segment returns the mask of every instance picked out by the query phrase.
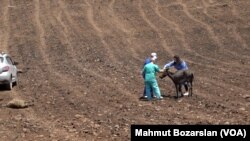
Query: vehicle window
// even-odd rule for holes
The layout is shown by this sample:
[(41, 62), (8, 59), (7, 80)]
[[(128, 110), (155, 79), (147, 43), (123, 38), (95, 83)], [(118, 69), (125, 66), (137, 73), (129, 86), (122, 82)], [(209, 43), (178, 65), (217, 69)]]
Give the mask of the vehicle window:
[(8, 64), (13, 65), (13, 64), (10, 58), (8, 57), (6, 57), (6, 59), (8, 63)]
[(0, 63), (4, 62), (3, 61), (3, 57), (0, 57)]

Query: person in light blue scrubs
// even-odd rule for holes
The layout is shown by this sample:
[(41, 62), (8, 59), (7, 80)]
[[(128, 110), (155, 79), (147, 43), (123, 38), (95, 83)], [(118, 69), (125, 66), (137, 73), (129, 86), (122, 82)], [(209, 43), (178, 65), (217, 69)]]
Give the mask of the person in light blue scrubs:
[(145, 83), (147, 99), (150, 100), (152, 99), (150, 89), (151, 91), (151, 87), (153, 89), (153, 93), (155, 94), (157, 99), (159, 100), (162, 99), (162, 98), (159, 87), (157, 81), (156, 77), (156, 73), (161, 72), (163, 72), (163, 70), (160, 70), (159, 66), (155, 64), (154, 63), (155, 60), (151, 58), (151, 62), (145, 65), (143, 69), (143, 71), (142, 71), (145, 76), (144, 83)]
[[(157, 58), (157, 54), (154, 52), (152, 53), (151, 53), (150, 57), (146, 58), (144, 62), (143, 69), (144, 67), (144, 66), (150, 63), (151, 63), (151, 59), (155, 60), (153, 61), (155, 62)], [(146, 91), (146, 85), (144, 88), (143, 94), (143, 98), (147, 98)], [(153, 93), (153, 88), (150, 89), (151, 95), (151, 97), (155, 97)], [(142, 73), (144, 79), (145, 79), (145, 75), (146, 74)]]

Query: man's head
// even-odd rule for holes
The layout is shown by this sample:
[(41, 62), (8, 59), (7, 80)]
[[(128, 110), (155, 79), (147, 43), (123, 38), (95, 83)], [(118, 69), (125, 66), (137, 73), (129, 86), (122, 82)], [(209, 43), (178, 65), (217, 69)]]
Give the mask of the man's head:
[(173, 59), (174, 59), (175, 62), (179, 63), (181, 60), (179, 56), (178, 55), (174, 55)]
[(151, 52), (151, 60), (156, 61), (157, 57), (157, 55), (154, 51), (152, 54)]

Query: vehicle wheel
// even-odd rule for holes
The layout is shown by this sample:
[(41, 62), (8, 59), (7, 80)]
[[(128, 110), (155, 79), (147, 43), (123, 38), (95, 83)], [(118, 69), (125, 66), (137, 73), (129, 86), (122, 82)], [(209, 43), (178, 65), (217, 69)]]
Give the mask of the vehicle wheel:
[(16, 80), (14, 83), (13, 81), (13, 86), (17, 86), (18, 84)]
[(12, 90), (13, 87), (12, 78), (11, 76), (9, 83), (10, 84), (6, 84), (6, 86), (8, 90)]
[(18, 75), (16, 75), (15, 80), (15, 82), (13, 82), (13, 86), (17, 86), (19, 84), (18, 81)]
[(13, 86), (12, 82), (10, 82), (10, 83), (6, 85), (6, 86), (8, 90), (12, 90)]

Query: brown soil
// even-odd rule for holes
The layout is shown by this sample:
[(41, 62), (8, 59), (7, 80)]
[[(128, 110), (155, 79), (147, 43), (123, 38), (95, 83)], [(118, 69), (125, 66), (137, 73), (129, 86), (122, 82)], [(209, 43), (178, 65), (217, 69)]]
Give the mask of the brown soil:
[[(6, 91), (2, 86), (0, 93), (0, 104), (4, 105), (14, 98), (20, 98), (35, 105), (23, 109), (13, 109), (2, 106), (0, 110), (0, 140), (70, 140), (74, 141), (97, 140), (130, 140), (130, 124), (250, 124), (250, 73), (250, 35), (250, 0), (244, 0), (144, 0), (60, 0), (56, 1), (42, 0), (0, 0), (0, 49), (12, 54), (14, 60), (19, 62), (18, 68), (24, 72), (19, 74), (19, 85), (14, 87), (12, 91)], [(194, 90), (193, 97), (186, 97), (175, 99), (175, 88), (169, 77), (158, 81), (164, 100), (151, 102), (140, 100), (144, 85), (140, 72), (144, 59), (152, 52), (157, 52), (158, 56), (157, 64), (162, 68), (164, 64), (171, 60), (173, 55), (177, 54), (187, 61), (189, 68), (195, 73)]]

